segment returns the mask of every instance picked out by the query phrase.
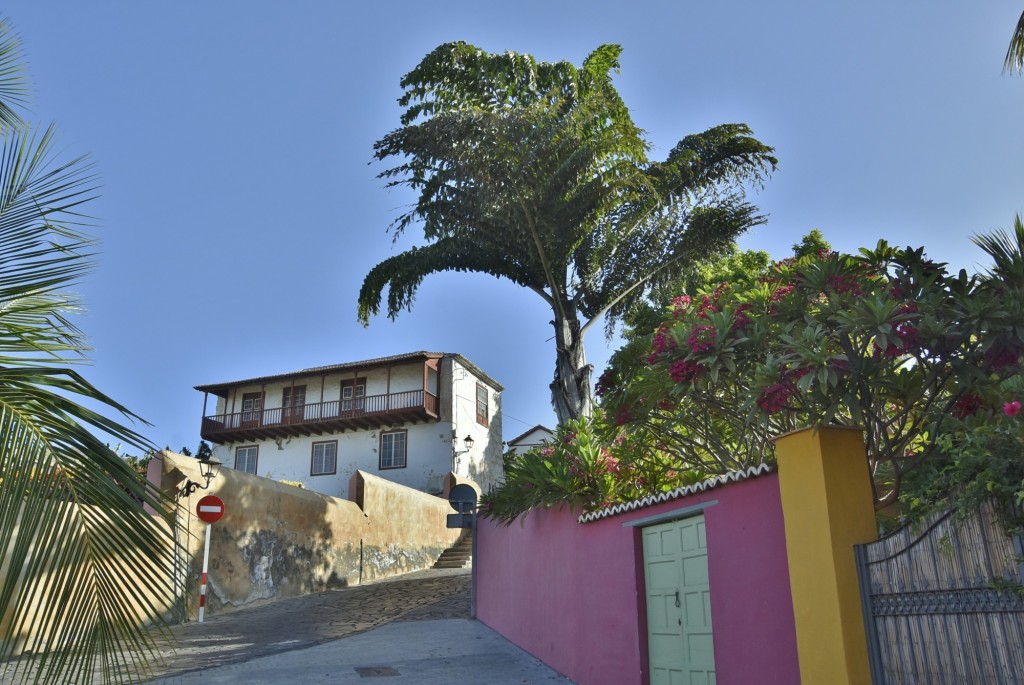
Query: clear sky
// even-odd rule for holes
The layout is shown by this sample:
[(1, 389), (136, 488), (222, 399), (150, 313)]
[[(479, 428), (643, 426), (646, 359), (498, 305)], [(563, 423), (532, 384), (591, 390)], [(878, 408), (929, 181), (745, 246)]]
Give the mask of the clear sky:
[[(778, 155), (781, 167), (754, 200), (770, 220), (740, 243), (783, 258), (806, 231), (818, 227), (836, 248), (851, 251), (878, 241), (925, 247), (932, 258), (973, 270), (985, 266), (969, 236), (1012, 225), (1014, 213), (1024, 212), (1024, 77), (1001, 74), (1002, 59), (1022, 6), (1020, 0), (934, 1), (691, 0), (460, 2), (216, 1), (135, 2), (7, 0), (3, 10), (24, 42), (36, 91), (29, 118), (43, 125), (56, 120), (67, 155), (90, 153), (102, 179), (102, 196), (89, 206), (102, 247), (97, 270), (80, 284), (89, 313), (78, 321), (96, 348), (85, 376), (152, 424), (139, 429), (157, 445), (196, 447), (204, 398), (193, 386), (419, 350), (460, 352), (502, 383), (506, 440), (539, 423), (554, 426), (548, 388), (554, 364), (549, 311), (535, 294), (483, 275), (447, 274), (427, 278), (412, 311), (362, 327), (356, 322), (356, 295), (370, 267), (415, 242), (415, 231), (395, 246), (385, 229), (411, 196), (383, 189), (371, 160), (373, 142), (398, 125), (399, 78), (439, 43), (462, 39), (489, 51), (513, 50), (578, 64), (600, 43), (624, 46), (618, 88), (661, 159), (679, 138), (720, 123), (745, 121)], [(615, 344), (596, 327), (588, 336), (588, 354), (599, 373)]]

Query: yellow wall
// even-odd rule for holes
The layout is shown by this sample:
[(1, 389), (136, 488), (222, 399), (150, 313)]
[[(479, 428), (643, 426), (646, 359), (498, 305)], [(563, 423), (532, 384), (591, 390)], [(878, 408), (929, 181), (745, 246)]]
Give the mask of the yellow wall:
[[(196, 519), (197, 500), (208, 494), (217, 494), (225, 503), (225, 516), (212, 526), (208, 598), (210, 612), (260, 601), (307, 594), (431, 567), (441, 553), (457, 541), (461, 530), (446, 528), (446, 514), (453, 512), (446, 500), (358, 471), (349, 482), (352, 502), (222, 467), (209, 488), (179, 499), (179, 516), (186, 533), (189, 559), (185, 562), (191, 591), (197, 589), (207, 525)], [(201, 481), (197, 459), (164, 451), (151, 464), (150, 476), (168, 495), (178, 491), (186, 480)], [(187, 607), (191, 616), (197, 613), (197, 602), (190, 597)]]
[(876, 539), (873, 499), (862, 433), (859, 429), (827, 427), (803, 430), (780, 437), (776, 442), (780, 489), (783, 507), (801, 679), (807, 685), (861, 685), (871, 682), (862, 609), (853, 546)]

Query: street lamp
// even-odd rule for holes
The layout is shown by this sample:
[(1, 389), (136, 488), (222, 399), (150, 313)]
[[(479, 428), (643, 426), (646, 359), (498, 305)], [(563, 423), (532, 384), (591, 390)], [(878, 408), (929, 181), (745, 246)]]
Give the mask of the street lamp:
[(465, 448), (464, 450), (457, 450), (456, 445), (458, 441), (458, 438), (453, 438), (453, 456), (457, 457), (461, 455), (470, 452), (475, 442), (471, 435), (467, 434), (463, 441)]
[(218, 468), (222, 465), (218, 462), (210, 459), (209, 455), (198, 459), (201, 477), (206, 481), (204, 486), (190, 479), (186, 481), (181, 491), (182, 496), (190, 496), (198, 489), (208, 489), (212, 480), (216, 477)]

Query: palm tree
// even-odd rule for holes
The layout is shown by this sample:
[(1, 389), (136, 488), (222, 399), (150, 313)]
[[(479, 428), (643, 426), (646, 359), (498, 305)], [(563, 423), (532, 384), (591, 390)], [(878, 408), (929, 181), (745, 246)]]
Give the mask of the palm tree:
[(744, 183), (759, 184), (776, 164), (772, 149), (756, 140), (745, 124), (724, 124), (682, 139), (662, 162), (647, 160), (648, 144), (610, 80), (618, 67), (619, 45), (600, 46), (579, 68), (567, 62), (541, 63), (519, 53), (489, 54), (463, 42), (439, 46), (402, 80), (403, 126), (375, 143), (375, 158), (401, 161), (380, 174), (392, 186), (403, 186), (418, 192), (418, 201), (391, 225), (395, 235), (420, 222), (428, 242), (377, 264), (367, 275), (358, 298), (358, 316), (365, 325), (379, 310), (386, 288), (389, 317), (412, 305), (418, 286), (427, 275), (444, 271), (474, 271), (505, 278), (538, 294), (552, 311), (556, 363), (551, 389), (553, 406), (560, 422), (591, 414), (591, 368), (586, 361), (583, 336), (601, 319), (610, 328), (652, 288), (691, 272), (695, 265), (729, 247), (736, 236), (765, 220), (745, 200)]
[[(99, 431), (125, 444), (148, 450), (151, 446), (139, 433), (99, 413), (107, 409), (133, 420), (133, 415), (70, 368), (82, 362), (87, 348), (82, 334), (69, 319), (79, 304), (66, 290), (91, 268), (92, 241), (81, 231), (79, 208), (95, 194), (95, 178), (86, 158), (60, 162), (54, 152), (54, 127), (38, 132), (21, 120), (16, 110), (27, 95), (21, 48), (7, 21), (0, 18), (0, 349), (0, 680), (42, 682), (137, 682), (149, 672), (149, 660), (156, 652), (152, 627), (164, 627), (162, 616), (178, 591), (167, 572), (176, 551), (168, 505), (159, 491), (139, 476), (93, 432)], [(143, 510), (143, 503), (168, 514), (163, 525)]]

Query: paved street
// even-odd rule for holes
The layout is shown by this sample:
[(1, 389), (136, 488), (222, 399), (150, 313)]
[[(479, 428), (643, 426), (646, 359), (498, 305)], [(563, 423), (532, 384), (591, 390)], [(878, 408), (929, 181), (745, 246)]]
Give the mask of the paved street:
[(484, 682), (496, 684), (529, 683), (570, 683), (477, 621), (469, 620), (471, 573), (467, 570), (429, 570), (360, 586), (276, 602), (206, 617), (204, 624), (186, 623), (172, 629), (178, 644), (152, 685), (186, 685), (194, 683), (279, 683), (289, 678), (305, 683), (361, 682), (364, 678), (388, 677), (387, 683)]

